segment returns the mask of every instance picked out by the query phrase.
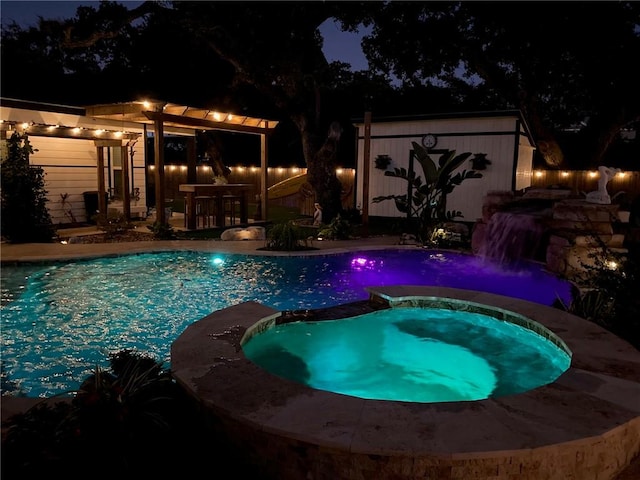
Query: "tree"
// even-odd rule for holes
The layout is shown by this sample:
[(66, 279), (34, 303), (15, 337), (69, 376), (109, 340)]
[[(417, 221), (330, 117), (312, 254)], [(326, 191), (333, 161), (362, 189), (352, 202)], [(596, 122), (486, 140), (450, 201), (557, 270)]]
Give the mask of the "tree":
[[(558, 133), (570, 128), (579, 128), (579, 140), (585, 145), (580, 153), (585, 166), (597, 166), (622, 129), (640, 121), (640, 91), (637, 87), (634, 60), (640, 57), (640, 3), (628, 2), (492, 2), (389, 2), (377, 4), (377, 9), (368, 12), (368, 20), (375, 23), (374, 31), (363, 41), (363, 47), (372, 68), (395, 75), (407, 85), (443, 84), (483, 108), (520, 108), (532, 128), (540, 153), (548, 165), (557, 167), (565, 163), (563, 148), (557, 140)], [(347, 26), (354, 27), (353, 19)]]
[(43, 169), (39, 167), (30, 165), (29, 158), (34, 151), (29, 141), (27, 134), (19, 134), (15, 129), (7, 142), (8, 150), (8, 155), (1, 165), (1, 212), (2, 236), (13, 243), (21, 243), (34, 242), (47, 243), (52, 242), (55, 233), (50, 216), (46, 207), (47, 202)]
[[(84, 71), (84, 67), (68, 62), (72, 59), (100, 57), (101, 77), (114, 72), (132, 72), (127, 81), (146, 86), (147, 91), (159, 98), (193, 104), (214, 101), (217, 108), (233, 110), (241, 113), (250, 106), (252, 114), (262, 106), (267, 115), (285, 117), (294, 124), (301, 138), (300, 146), (307, 165), (309, 180), (328, 220), (341, 210), (341, 186), (333, 168), (340, 143), (339, 129), (329, 127), (335, 122), (343, 121), (339, 113), (327, 111), (324, 97), (332, 93), (327, 87), (333, 80), (334, 69), (330, 68), (322, 52), (322, 40), (317, 27), (341, 9), (357, 9), (358, 4), (342, 4), (335, 2), (311, 2), (302, 4), (290, 2), (146, 2), (131, 10), (102, 1), (98, 10), (87, 7), (78, 11), (76, 18), (57, 24), (47, 22), (47, 27), (56, 32), (65, 56), (60, 57), (74, 73)], [(150, 62), (140, 54), (163, 57), (165, 64)], [(175, 59), (178, 63), (168, 61), (168, 52), (177, 51)], [(147, 76), (133, 74), (136, 69), (151, 73)], [(144, 22), (134, 29), (135, 20)], [(197, 64), (201, 71), (193, 70)]]

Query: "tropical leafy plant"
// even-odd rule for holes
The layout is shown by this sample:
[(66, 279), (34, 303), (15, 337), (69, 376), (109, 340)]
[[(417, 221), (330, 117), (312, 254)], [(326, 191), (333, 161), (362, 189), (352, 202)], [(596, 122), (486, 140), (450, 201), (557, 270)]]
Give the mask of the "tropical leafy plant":
[(88, 471), (104, 460), (111, 470), (125, 472), (158, 470), (158, 448), (169, 448), (173, 439), (181, 437), (189, 411), (187, 397), (161, 362), (131, 350), (125, 350), (110, 355), (110, 370), (98, 367), (84, 381), (72, 397), (46, 399), (24, 412), (10, 418), (6, 439), (3, 444), (3, 474), (44, 473), (50, 478), (62, 478), (62, 474), (68, 475), (69, 464), (83, 471)]
[(104, 232), (107, 238), (112, 238), (132, 228), (131, 224), (122, 212), (115, 209), (108, 209), (107, 214), (106, 215), (101, 213), (94, 215), (93, 219), (96, 221), (98, 228)]
[(305, 238), (305, 233), (303, 229), (297, 225), (291, 220), (287, 221), (281, 222), (272, 225), (267, 231), (267, 237), (266, 248), (267, 250), (290, 251), (300, 250), (306, 248)]
[(328, 224), (324, 225), (319, 228), (317, 236), (321, 238), (336, 240), (345, 240), (351, 238), (352, 234), (352, 227), (349, 221), (339, 213)]
[(176, 234), (172, 226), (168, 223), (162, 223), (157, 221), (150, 225), (146, 227), (153, 233), (155, 239), (162, 240), (171, 240), (176, 238)]
[(601, 246), (588, 255), (590, 262), (581, 262), (582, 272), (576, 275), (574, 282), (576, 286), (574, 290), (571, 303), (567, 305), (558, 299), (558, 306), (564, 310), (598, 324), (633, 344), (636, 348), (640, 348), (640, 298), (637, 293), (640, 289), (640, 263), (637, 251), (631, 250), (625, 254), (611, 249), (597, 239)]
[(386, 170), (390, 164), (392, 160), (390, 156), (385, 154), (381, 154), (377, 156), (376, 157), (374, 161), (375, 163), (375, 168), (382, 170)]
[(416, 221), (416, 235), (423, 243), (430, 239), (433, 231), (440, 223), (453, 220), (463, 215), (460, 211), (446, 211), (446, 198), (452, 191), (466, 179), (483, 177), (474, 170), (455, 171), (472, 155), (469, 151), (456, 156), (456, 150), (449, 150), (443, 153), (437, 163), (432, 160), (426, 148), (416, 142), (412, 142), (413, 149), (411, 153), (422, 169), (423, 176), (416, 175), (415, 171), (396, 167), (391, 171), (385, 171), (385, 176), (399, 178), (409, 183), (409, 194), (379, 196), (372, 199), (372, 203), (379, 203), (384, 201), (393, 200), (398, 210)]
[(76, 225), (78, 223), (73, 212), (71, 204), (69, 200), (69, 193), (60, 193), (61, 203), (65, 217), (69, 219), (72, 225)]
[(12, 243), (21, 243), (34, 242), (49, 243), (53, 241), (55, 232), (50, 215), (46, 206), (47, 201), (43, 168), (36, 166), (30, 165), (30, 155), (35, 152), (26, 134), (20, 134), (15, 130), (7, 142), (8, 156), (1, 162), (1, 214), (2, 236)]

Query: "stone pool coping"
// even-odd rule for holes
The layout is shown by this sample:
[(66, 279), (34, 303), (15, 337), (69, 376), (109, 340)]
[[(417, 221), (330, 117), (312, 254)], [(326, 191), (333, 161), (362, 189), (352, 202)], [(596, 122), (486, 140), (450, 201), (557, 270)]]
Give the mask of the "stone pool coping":
[(282, 480), (304, 478), (322, 479), (411, 478), (466, 479), (612, 479), (626, 467), (640, 451), (640, 351), (599, 326), (558, 309), (508, 297), (485, 293), (440, 287), (394, 286), (370, 289), (371, 305), (416, 297), (442, 297), (482, 304), (513, 312), (539, 323), (561, 338), (572, 353), (571, 368), (553, 383), (522, 394), (471, 402), (450, 402), (429, 404), (368, 400), (316, 390), (276, 377), (244, 358), (239, 342), (248, 328), (265, 317), (279, 315), (278, 311), (253, 301), (219, 310), (190, 325), (171, 347), (171, 361), (174, 378), (189, 392), (218, 427), (230, 433), (233, 440), (255, 455), (254, 460), (265, 459), (264, 471)]

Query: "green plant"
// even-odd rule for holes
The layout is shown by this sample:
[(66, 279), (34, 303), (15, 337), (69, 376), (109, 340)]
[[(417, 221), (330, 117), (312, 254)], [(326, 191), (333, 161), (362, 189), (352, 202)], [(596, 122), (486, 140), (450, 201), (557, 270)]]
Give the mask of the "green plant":
[(640, 298), (638, 294), (640, 290), (640, 265), (636, 257), (620, 253), (601, 245), (599, 249), (588, 255), (592, 263), (582, 263), (583, 272), (577, 276), (575, 282), (577, 286), (574, 293), (572, 302), (568, 306), (561, 303), (561, 307), (567, 311), (598, 324), (625, 339), (640, 349)]
[(492, 162), (488, 159), (486, 157), (487, 154), (481, 153), (476, 153), (473, 158), (469, 159), (472, 165), (472, 169), (477, 171), (480, 170), (485, 170)]
[(1, 186), (0, 190), (1, 198), (1, 225), (3, 237), (13, 243), (41, 242), (48, 243), (53, 241), (55, 233), (51, 218), (46, 206), (47, 201), (44, 178), (44, 170), (40, 167), (30, 165), (29, 157), (34, 151), (28, 138), (27, 134), (21, 135), (15, 130), (7, 141), (7, 158), (2, 161), (0, 174)]
[(304, 231), (291, 220), (274, 224), (269, 227), (267, 231), (267, 239), (265, 248), (269, 250), (290, 251), (300, 250), (306, 247)]
[(566, 311), (596, 323), (607, 323), (606, 319), (609, 315), (609, 311), (611, 307), (612, 298), (608, 296), (606, 292), (596, 289), (581, 290), (577, 289), (569, 306), (564, 306)]
[(110, 470), (132, 473), (132, 469), (142, 472), (163, 464), (157, 460), (158, 447), (171, 449), (173, 438), (179, 438), (188, 412), (185, 395), (161, 363), (147, 356), (131, 350), (124, 350), (110, 355), (110, 369), (96, 368), (75, 393), (75, 397), (66, 397), (57, 402), (53, 399), (44, 400), (28, 410), (9, 419), (9, 426), (3, 448), (3, 473), (46, 473), (48, 478), (62, 478), (63, 473), (68, 475), (69, 464), (81, 470), (95, 469), (101, 458), (107, 458)]
[(176, 238), (176, 234), (172, 226), (168, 223), (163, 223), (157, 221), (150, 225), (146, 226), (153, 234), (155, 239), (162, 240), (171, 240)]
[(382, 170), (386, 170), (392, 160), (388, 155), (384, 154), (380, 154), (374, 159), (375, 167), (376, 168)]
[(317, 235), (320, 238), (335, 240), (349, 239), (352, 235), (352, 228), (350, 223), (347, 219), (342, 217), (339, 212), (331, 221), (329, 224), (324, 225), (319, 228)]
[(72, 210), (71, 205), (69, 201), (69, 194), (67, 193), (61, 193), (60, 196), (61, 198), (61, 202), (65, 216), (69, 219), (72, 224), (76, 224), (77, 222)]
[(470, 240), (469, 235), (464, 232), (468, 232), (468, 228), (464, 226), (455, 227), (462, 224), (450, 223), (444, 223), (436, 225), (429, 240), (428, 240), (427, 245), (435, 248), (470, 248)]
[(457, 155), (455, 151), (450, 150), (443, 153), (436, 164), (430, 157), (426, 148), (416, 142), (412, 142), (413, 149), (411, 155), (421, 167), (424, 177), (416, 175), (415, 171), (397, 167), (392, 171), (385, 171), (385, 176), (395, 177), (406, 181), (409, 185), (409, 194), (380, 196), (372, 198), (373, 204), (393, 199), (398, 210), (416, 221), (416, 236), (424, 243), (430, 239), (433, 231), (437, 224), (446, 221), (450, 221), (463, 215), (460, 211), (446, 211), (446, 198), (452, 191), (466, 179), (475, 178), (481, 178), (483, 175), (473, 170), (454, 173), (472, 154), (468, 152)]
[(124, 214), (114, 209), (108, 209), (107, 215), (100, 213), (94, 216), (94, 218), (99, 229), (104, 232), (108, 238), (112, 238), (118, 234), (124, 232), (132, 227), (131, 223), (127, 219)]

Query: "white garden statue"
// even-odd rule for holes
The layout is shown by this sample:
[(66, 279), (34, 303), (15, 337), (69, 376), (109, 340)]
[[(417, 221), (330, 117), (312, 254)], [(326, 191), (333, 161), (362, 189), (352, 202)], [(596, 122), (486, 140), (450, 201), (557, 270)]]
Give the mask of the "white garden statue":
[(590, 203), (605, 204), (611, 204), (611, 198), (607, 190), (607, 185), (611, 179), (613, 179), (615, 175), (621, 171), (619, 168), (613, 168), (602, 166), (598, 167), (599, 174), (598, 185), (598, 190), (590, 192), (586, 194), (586, 201)]
[(315, 211), (313, 217), (313, 226), (320, 226), (322, 223), (322, 208), (320, 204), (316, 202), (315, 204), (314, 202)]

